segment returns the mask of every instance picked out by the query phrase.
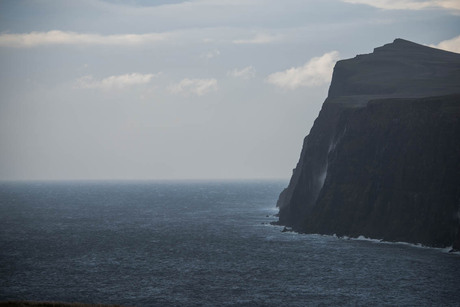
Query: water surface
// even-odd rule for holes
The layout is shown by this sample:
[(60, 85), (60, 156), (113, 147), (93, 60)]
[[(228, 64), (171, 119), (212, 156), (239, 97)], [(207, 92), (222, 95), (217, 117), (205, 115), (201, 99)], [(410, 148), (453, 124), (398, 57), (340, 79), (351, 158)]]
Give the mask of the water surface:
[(283, 181), (243, 181), (235, 182), (57, 182), (0, 183), (0, 300), (36, 300), (120, 304), (133, 306), (196, 305), (298, 306), (313, 305), (361, 305), (460, 306), (460, 257), (435, 249), (421, 248), (400, 244), (385, 244), (366, 241), (340, 239), (329, 236), (282, 233), (280, 227), (268, 225), (276, 211), (275, 204), (279, 193), (287, 183)]

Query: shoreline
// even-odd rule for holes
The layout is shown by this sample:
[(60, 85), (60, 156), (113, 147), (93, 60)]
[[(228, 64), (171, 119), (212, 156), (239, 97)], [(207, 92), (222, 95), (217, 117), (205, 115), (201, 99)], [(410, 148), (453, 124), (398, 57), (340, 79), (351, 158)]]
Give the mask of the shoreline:
[(356, 237), (352, 237), (344, 235), (340, 236), (333, 234), (307, 233), (298, 232), (294, 230), (288, 226), (277, 224), (277, 221), (267, 223), (268, 225), (273, 226), (280, 228), (282, 233), (292, 233), (302, 235), (325, 236), (343, 240), (363, 241), (380, 244), (397, 245), (403, 245), (412, 247), (417, 248), (430, 249), (439, 251), (446, 254), (450, 254), (460, 256), (460, 250), (454, 250), (452, 245), (445, 247), (439, 247), (427, 246), (420, 243), (414, 243), (399, 241), (387, 241), (382, 239), (370, 238), (360, 235)]

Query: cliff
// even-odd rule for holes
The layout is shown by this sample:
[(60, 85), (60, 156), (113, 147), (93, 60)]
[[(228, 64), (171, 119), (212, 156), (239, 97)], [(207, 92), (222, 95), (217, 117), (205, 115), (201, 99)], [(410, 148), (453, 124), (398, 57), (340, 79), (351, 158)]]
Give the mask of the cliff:
[(373, 53), (337, 62), (327, 98), (309, 134), (305, 139), (299, 161), (294, 171), (288, 187), (281, 193), (278, 201), (279, 213), (279, 224), (289, 226), (299, 232), (344, 235), (354, 237), (362, 235), (368, 237), (390, 241), (402, 241), (438, 247), (452, 246), (460, 250), (460, 55), (420, 45), (397, 38), (393, 43), (375, 49)]

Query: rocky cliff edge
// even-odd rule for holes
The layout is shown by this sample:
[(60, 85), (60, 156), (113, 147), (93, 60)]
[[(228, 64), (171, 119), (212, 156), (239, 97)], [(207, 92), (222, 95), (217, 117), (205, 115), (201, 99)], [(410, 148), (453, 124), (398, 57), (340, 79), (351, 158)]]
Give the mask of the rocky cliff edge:
[(435, 49), (397, 38), (394, 42), (374, 49), (373, 53), (337, 62), (327, 98), (309, 134), (305, 139), (299, 161), (294, 171), (288, 187), (281, 193), (278, 201), (279, 213), (279, 224), (289, 226), (300, 232), (344, 235), (354, 237), (363, 236), (390, 241), (402, 241), (438, 247), (452, 246), (460, 250), (460, 54)]

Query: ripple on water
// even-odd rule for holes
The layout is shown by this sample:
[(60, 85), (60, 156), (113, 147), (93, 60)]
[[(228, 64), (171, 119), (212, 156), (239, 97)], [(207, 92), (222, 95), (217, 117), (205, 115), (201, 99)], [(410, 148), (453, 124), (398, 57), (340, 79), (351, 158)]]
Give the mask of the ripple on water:
[(282, 227), (267, 224), (274, 219), (276, 198), (286, 182), (168, 183), (122, 184), (118, 183), (56, 184), (0, 184), (0, 242), (3, 248), (0, 253), (0, 300), (14, 299), (95, 302), (141, 306), (164, 305), (263, 305), (267, 306), (344, 305), (421, 305), (458, 306), (459, 299), (460, 257), (427, 248), (418, 248), (398, 243), (389, 244), (363, 238), (349, 239), (318, 235), (304, 235), (291, 232), (281, 233)]

